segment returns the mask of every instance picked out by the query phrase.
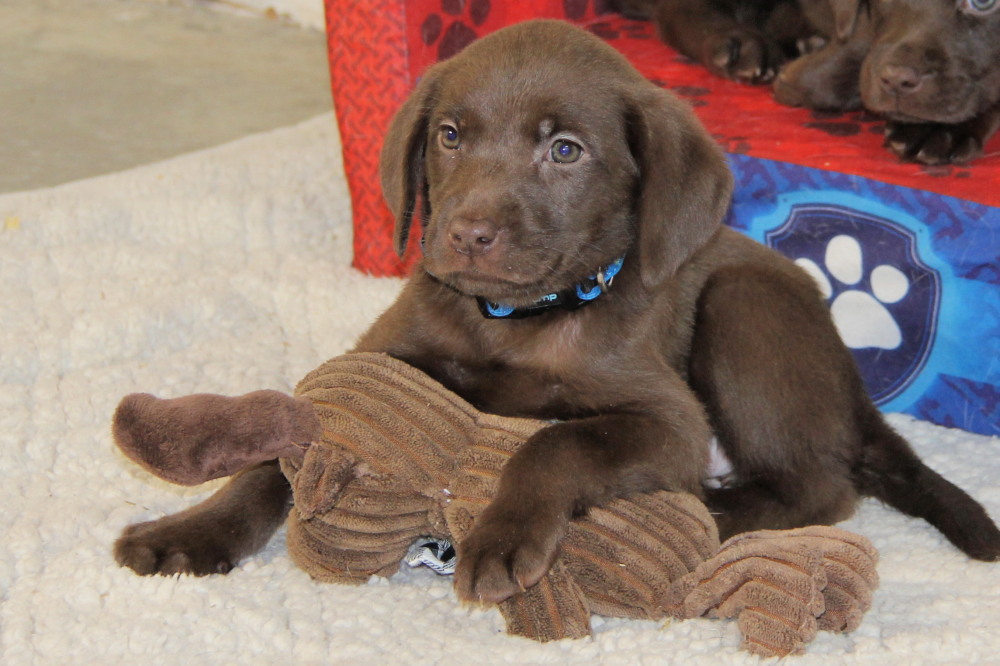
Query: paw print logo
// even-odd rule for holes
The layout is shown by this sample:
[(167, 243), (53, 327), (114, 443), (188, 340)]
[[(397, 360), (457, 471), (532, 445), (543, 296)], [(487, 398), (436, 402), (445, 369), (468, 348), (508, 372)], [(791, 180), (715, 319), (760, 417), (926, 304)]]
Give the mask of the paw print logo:
[[(425, 47), (436, 48), (438, 61), (443, 60), (456, 54), (479, 37), (506, 24), (535, 17), (536, 13), (529, 3), (504, 3), (493, 0), (440, 0), (439, 11), (430, 11), (420, 25), (420, 38)], [(606, 0), (561, 0), (563, 18), (578, 22), (589, 16), (609, 11)], [(495, 2), (499, 11), (493, 12)]]
[[(838, 235), (830, 240), (826, 248), (823, 268), (809, 258), (800, 258), (795, 261), (814, 278), (823, 294), (830, 302), (830, 309), (842, 339), (851, 349), (875, 348), (889, 350), (898, 349), (903, 342), (902, 331), (887, 306), (898, 303), (907, 295), (910, 286), (908, 277), (894, 266), (883, 264), (872, 269), (868, 282), (871, 292), (856, 289), (863, 279), (863, 250), (857, 239), (848, 235)], [(837, 289), (831, 279), (836, 281)]]
[(876, 403), (885, 403), (905, 390), (925, 365), (935, 337), (940, 299), (940, 275), (920, 260), (913, 232), (893, 222), (844, 207), (823, 205), (794, 206), (785, 224), (765, 236), (768, 244), (790, 257), (813, 277), (830, 306), (832, 316), (842, 339), (855, 355), (868, 389)]
[(437, 44), (437, 60), (443, 60), (455, 55), (479, 36), (477, 30), (489, 17), (491, 10), (490, 0), (441, 0), (441, 12), (428, 14), (421, 25), (421, 39), (426, 46)]

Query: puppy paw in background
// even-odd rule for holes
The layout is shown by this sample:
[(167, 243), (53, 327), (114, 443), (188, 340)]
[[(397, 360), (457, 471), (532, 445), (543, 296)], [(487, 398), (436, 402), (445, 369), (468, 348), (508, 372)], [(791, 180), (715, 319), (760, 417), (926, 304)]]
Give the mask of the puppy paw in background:
[(612, 7), (627, 17), (654, 21), (662, 40), (683, 54), (699, 62), (717, 76), (750, 84), (762, 84), (772, 82), (784, 63), (823, 45), (830, 31), (823, 29), (830, 22), (825, 1), (801, 0), (612, 0)]

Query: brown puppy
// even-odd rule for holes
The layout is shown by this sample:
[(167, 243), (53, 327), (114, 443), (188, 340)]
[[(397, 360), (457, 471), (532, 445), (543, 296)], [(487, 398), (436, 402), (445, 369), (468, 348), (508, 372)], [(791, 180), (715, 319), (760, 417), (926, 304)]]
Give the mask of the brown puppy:
[[(860, 495), (874, 495), (910, 514), (926, 518), (970, 556), (991, 561), (1000, 555), (1000, 533), (979, 503), (923, 465), (866, 398), (858, 373), (812, 280), (787, 259), (722, 226), (732, 182), (722, 153), (682, 102), (645, 80), (617, 51), (582, 30), (561, 22), (539, 21), (512, 26), (473, 44), (459, 55), (430, 69), (392, 122), (382, 154), (384, 194), (398, 217), (396, 247), (402, 252), (415, 214), (424, 226), (424, 259), (395, 303), (361, 339), (357, 350), (384, 351), (417, 366), (486, 411), (553, 419), (513, 456), (501, 476), (498, 493), (459, 548), (456, 589), (462, 599), (497, 602), (533, 584), (548, 570), (571, 518), (616, 497), (657, 489), (685, 490), (707, 499), (725, 536), (746, 530), (836, 522), (850, 515)], [(120, 562), (143, 571), (223, 571), (271, 534), (288, 495), (279, 493), (273, 465), (238, 475), (215, 501), (124, 534), (115, 547)], [(707, 490), (702, 483), (713, 433), (733, 465), (734, 482)]]
[(782, 103), (836, 111), (864, 107), (888, 118), (886, 146), (905, 160), (934, 164), (966, 162), (981, 155), (985, 144), (1000, 124), (1000, 3), (995, 0), (827, 0), (835, 15), (835, 37), (824, 48), (790, 63), (775, 81), (775, 98)]
[(905, 159), (931, 164), (968, 161), (981, 155), (985, 144), (1000, 124), (1000, 1), (988, 0), (876, 0), (870, 2), (875, 23), (874, 41), (861, 69), (860, 88), (864, 107), (890, 118), (885, 142), (891, 150)]

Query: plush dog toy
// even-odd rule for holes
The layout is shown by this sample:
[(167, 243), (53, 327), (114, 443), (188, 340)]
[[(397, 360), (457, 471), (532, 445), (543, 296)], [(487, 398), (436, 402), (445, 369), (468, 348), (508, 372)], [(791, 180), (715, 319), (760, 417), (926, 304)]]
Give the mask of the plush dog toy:
[[(152, 473), (172, 482), (189, 485), (232, 474), (248, 465), (278, 457), (293, 488), (294, 504), (288, 519), (287, 544), (291, 557), (316, 580), (363, 584), (371, 575), (391, 576), (415, 540), (428, 536), (460, 542), (494, 493), (501, 468), (516, 448), (545, 423), (483, 414), (420, 371), (387, 355), (362, 353), (338, 356), (303, 378), (294, 397), (275, 391), (259, 391), (235, 398), (203, 394), (165, 400), (144, 393), (125, 396), (114, 415), (113, 433), (120, 450)], [(736, 618), (748, 651), (768, 657), (801, 652), (818, 630), (851, 631), (869, 608), (876, 583), (877, 552), (865, 538), (831, 527), (756, 532), (735, 537), (720, 546), (714, 521), (698, 498), (684, 493), (657, 492), (620, 499), (573, 522), (554, 565), (540, 583), (499, 604), (509, 632), (542, 641), (590, 635), (590, 614), (646, 619), (710, 617)]]

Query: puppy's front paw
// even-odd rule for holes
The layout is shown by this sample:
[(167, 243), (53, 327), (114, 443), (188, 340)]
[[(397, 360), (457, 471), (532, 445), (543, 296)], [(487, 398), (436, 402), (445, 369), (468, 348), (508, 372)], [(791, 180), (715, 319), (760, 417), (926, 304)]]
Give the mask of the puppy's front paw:
[(782, 64), (783, 58), (779, 47), (762, 35), (753, 31), (744, 29), (737, 29), (715, 36), (706, 41), (705, 65), (719, 76), (746, 83), (757, 84), (771, 81)]
[(455, 590), (462, 601), (486, 604), (498, 603), (536, 584), (547, 572), (555, 558), (559, 543), (566, 530), (565, 521), (540, 519), (536, 516), (523, 516), (491, 517), (488, 509), (477, 521), (473, 529), (457, 547), (458, 559), (455, 574)]
[(969, 124), (911, 123), (889, 122), (886, 127), (885, 146), (903, 160), (930, 165), (959, 164), (968, 162), (982, 155), (983, 151), (983, 139)]
[(238, 563), (239, 555), (227, 541), (225, 530), (213, 531), (197, 524), (176, 520), (176, 516), (168, 516), (159, 520), (135, 524), (126, 528), (114, 545), (114, 557), (120, 565), (130, 568), (140, 575), (171, 575), (181, 573), (199, 576), (220, 573), (227, 573)]

